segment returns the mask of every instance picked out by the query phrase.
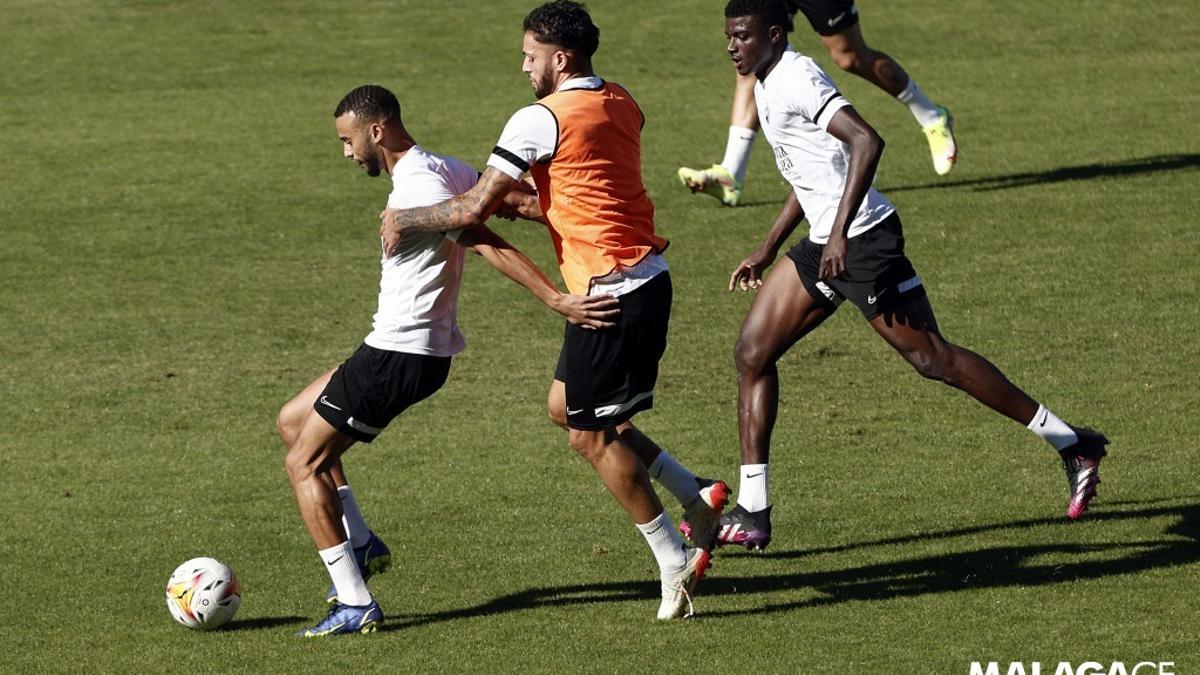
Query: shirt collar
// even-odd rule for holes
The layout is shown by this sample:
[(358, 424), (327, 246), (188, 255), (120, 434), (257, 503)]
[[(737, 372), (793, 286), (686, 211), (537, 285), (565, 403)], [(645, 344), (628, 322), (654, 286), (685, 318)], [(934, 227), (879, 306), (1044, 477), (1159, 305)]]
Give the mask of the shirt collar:
[(594, 76), (579, 77), (573, 78), (565, 81), (555, 90), (560, 92), (575, 89), (596, 90), (601, 88), (604, 83), (603, 79), (598, 76)]

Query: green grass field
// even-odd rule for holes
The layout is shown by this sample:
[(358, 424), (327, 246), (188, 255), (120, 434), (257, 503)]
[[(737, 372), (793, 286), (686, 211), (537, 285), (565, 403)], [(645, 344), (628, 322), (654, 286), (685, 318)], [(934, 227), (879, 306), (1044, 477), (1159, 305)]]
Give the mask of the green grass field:
[[(345, 465), (370, 524), (391, 544), (397, 565), (370, 583), (388, 615), (387, 631), (362, 638), (302, 642), (291, 634), (320, 616), (327, 580), (294, 507), (273, 422), (279, 406), (323, 370), (346, 358), (369, 330), (378, 279), (377, 215), (390, 187), (342, 159), (330, 112), (350, 87), (376, 81), (399, 93), (409, 128), (425, 147), (482, 165), (508, 115), (532, 98), (520, 68), (520, 22), (532, 3), (290, 2), (6, 0), (0, 20), (0, 373), (3, 389), (0, 658), (4, 672), (214, 672), (455, 671), (967, 673), (971, 661), (1176, 661), (1177, 673), (1200, 671), (1196, 585), (1200, 584), (1200, 491), (1193, 483), (1198, 445), (1200, 139), (1199, 36), (1193, 3), (861, 1), (866, 39), (894, 56), (956, 117), (961, 163), (939, 180), (908, 111), (871, 86), (835, 69), (807, 27), (794, 34), (889, 142), (876, 182), (901, 210), (910, 249), (948, 337), (984, 354), (1068, 421), (1100, 427), (1113, 441), (1100, 494), (1084, 522), (1065, 522), (1066, 485), (1056, 455), (1028, 432), (947, 388), (920, 380), (847, 308), (787, 356), (772, 472), (776, 540), (762, 556), (722, 550), (699, 593), (695, 621), (658, 625), (653, 561), (637, 532), (544, 414), (544, 401), (561, 338), (561, 321), (478, 259), (469, 263), (459, 313), (470, 343), (440, 394), (403, 415), (376, 444), (351, 451)], [(723, 52), (721, 3), (591, 1), (602, 36), (597, 71), (629, 87), (645, 110), (644, 173), (669, 250), (677, 302), (656, 405), (638, 424), (699, 473), (733, 480), (738, 466), (732, 345), (750, 297), (724, 291), (730, 270), (759, 243), (786, 192), (762, 140), (751, 160), (748, 208), (724, 209), (677, 186), (674, 169), (720, 159), (733, 75)], [(163, 603), (163, 583), (176, 564), (199, 554), (225, 559), (241, 576), (244, 604), (227, 631), (202, 635), (174, 625)], [(500, 223), (498, 230), (553, 273), (550, 240), (536, 225)]]

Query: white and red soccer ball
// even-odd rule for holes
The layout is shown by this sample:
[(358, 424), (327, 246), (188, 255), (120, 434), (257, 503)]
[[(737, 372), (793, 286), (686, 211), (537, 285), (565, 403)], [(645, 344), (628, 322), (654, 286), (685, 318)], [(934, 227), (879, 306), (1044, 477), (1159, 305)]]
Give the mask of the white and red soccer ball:
[(241, 600), (237, 578), (232, 569), (216, 559), (204, 557), (197, 557), (184, 562), (171, 574), (166, 587), (166, 601), (173, 618), (184, 627), (201, 630), (213, 630), (227, 623), (238, 609)]

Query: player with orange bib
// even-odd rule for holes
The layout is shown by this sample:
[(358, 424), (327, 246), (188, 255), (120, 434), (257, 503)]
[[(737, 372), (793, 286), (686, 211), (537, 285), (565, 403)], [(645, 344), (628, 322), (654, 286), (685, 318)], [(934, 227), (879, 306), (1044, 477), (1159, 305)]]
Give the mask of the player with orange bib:
[[(599, 32), (582, 4), (561, 0), (537, 7), (524, 20), (523, 69), (530, 79), (538, 102), (518, 110), (508, 121), (477, 184), (464, 194), (431, 207), (387, 210), (382, 213), (381, 235), (388, 244), (408, 230), (445, 231), (482, 225), (493, 212), (516, 207), (521, 215), (544, 220), (550, 232), (563, 278), (570, 292), (611, 299), (604, 317), (617, 325), (598, 330), (568, 324), (548, 402), (550, 419), (568, 430), (571, 447), (588, 460), (645, 537), (659, 565), (663, 590), (658, 619), (680, 618), (692, 615), (691, 593), (707, 569), (715, 526), (728, 498), (728, 487), (722, 482), (698, 478), (632, 425), (633, 415), (652, 407), (659, 361), (664, 353), (673, 291), (664, 252), (669, 242), (655, 233), (654, 208), (642, 184), (640, 143), (645, 117), (627, 90), (595, 75), (590, 61), (599, 44)], [(696, 545), (686, 547), (651, 485), (653, 476), (685, 506), (684, 519)], [(537, 200), (520, 198), (521, 179), (529, 173), (537, 186)]]

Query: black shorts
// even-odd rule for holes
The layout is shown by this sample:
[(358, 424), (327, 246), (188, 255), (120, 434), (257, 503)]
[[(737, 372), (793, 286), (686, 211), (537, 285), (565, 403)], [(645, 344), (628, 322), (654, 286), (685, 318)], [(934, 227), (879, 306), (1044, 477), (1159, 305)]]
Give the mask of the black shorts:
[(444, 384), (449, 373), (451, 358), (412, 354), (379, 349), (362, 344), (353, 355), (339, 366), (314, 404), (315, 411), (340, 432), (358, 441), (369, 443), (398, 415), (410, 406), (432, 395)]
[(805, 287), (813, 298), (832, 312), (845, 299), (850, 299), (869, 320), (892, 308), (925, 295), (925, 289), (913, 266), (904, 253), (904, 239), (899, 215), (894, 212), (870, 230), (848, 240), (845, 274), (827, 283), (817, 278), (823, 247), (806, 238), (786, 253), (794, 263)]
[(659, 361), (665, 351), (672, 298), (672, 286), (668, 272), (662, 272), (633, 291), (618, 298), (620, 312), (616, 327), (602, 330), (590, 330), (568, 323), (554, 378), (565, 383), (568, 428), (581, 430), (603, 430), (627, 421), (638, 412), (652, 408)]
[(814, 31), (823, 36), (829, 36), (841, 33), (855, 25), (858, 21), (857, 9), (852, 0), (787, 0), (788, 9), (793, 14), (798, 11), (803, 13), (808, 20)]

